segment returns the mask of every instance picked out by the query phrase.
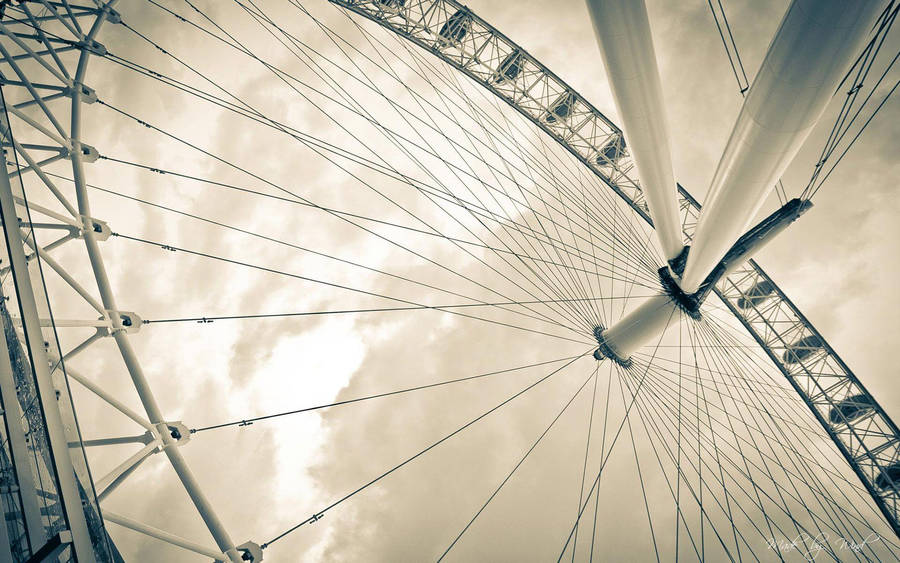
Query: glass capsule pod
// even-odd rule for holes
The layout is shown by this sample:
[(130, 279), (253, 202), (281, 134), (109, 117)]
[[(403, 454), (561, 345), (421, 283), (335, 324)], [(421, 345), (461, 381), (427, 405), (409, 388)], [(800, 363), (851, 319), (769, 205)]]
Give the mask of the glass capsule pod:
[(460, 9), (451, 16), (442, 26), (438, 34), (440, 41), (443, 45), (458, 44), (466, 35), (471, 22), (469, 15), (465, 9)]
[(764, 279), (760, 279), (744, 292), (743, 296), (736, 301), (739, 308), (746, 310), (759, 305), (768, 299), (775, 292), (775, 286), (770, 280)]
[(524, 57), (522, 52), (518, 50), (514, 50), (504, 59), (498, 67), (494, 79), (494, 83), (498, 84), (510, 81), (515, 80), (521, 72), (524, 61)]
[(883, 490), (892, 488), (890, 481), (893, 481), (898, 488), (900, 488), (900, 461), (893, 464), (882, 468), (880, 474), (876, 477), (875, 482), (876, 486)]
[(379, 4), (382, 10), (395, 14), (405, 7), (406, 0), (378, 0), (378, 4)]
[(829, 419), (832, 424), (839, 424), (845, 421), (850, 422), (864, 415), (874, 408), (871, 397), (864, 394), (860, 394), (847, 397), (836, 404), (829, 412)]
[(783, 362), (789, 364), (795, 364), (799, 363), (812, 355), (817, 351), (822, 348), (824, 344), (819, 336), (813, 334), (802, 338), (790, 345), (785, 351), (782, 357)]
[(600, 166), (606, 166), (615, 165), (625, 154), (626, 145), (624, 137), (620, 135), (613, 138), (609, 141), (601, 148), (596, 157), (596, 163)]
[(574, 93), (570, 92), (565, 92), (553, 103), (544, 118), (545, 123), (554, 123), (565, 120), (571, 115), (576, 99)]

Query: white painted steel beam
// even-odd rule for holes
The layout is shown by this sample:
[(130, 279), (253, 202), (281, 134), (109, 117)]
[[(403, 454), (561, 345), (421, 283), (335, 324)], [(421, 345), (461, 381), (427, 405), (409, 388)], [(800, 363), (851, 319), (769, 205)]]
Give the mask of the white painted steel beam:
[(693, 293), (746, 229), (822, 114), (853, 59), (858, 54), (883, 2), (874, 0), (794, 0), (788, 9), (746, 98), (718, 165), (703, 205), (681, 284), (685, 293)]
[(677, 200), (677, 188), (674, 176), (669, 142), (670, 138), (656, 58), (646, 9), (643, 0), (587, 0), (587, 4), (616, 106), (622, 122), (627, 145), (636, 164), (638, 176), (660, 244), (667, 259), (672, 260), (682, 251), (683, 243)]
[(221, 552), (186, 539), (171, 533), (147, 525), (119, 514), (104, 510), (104, 521), (115, 523), (119, 525), (182, 548), (212, 558), (217, 562), (222, 562), (226, 561), (226, 556)]

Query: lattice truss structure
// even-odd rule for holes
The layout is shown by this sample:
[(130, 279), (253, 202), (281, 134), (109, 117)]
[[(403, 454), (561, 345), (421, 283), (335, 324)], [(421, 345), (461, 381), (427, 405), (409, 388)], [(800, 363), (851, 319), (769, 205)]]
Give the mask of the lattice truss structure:
[[(236, 543), (222, 524), (179, 450), (190, 438), (193, 430), (180, 421), (165, 419), (129, 342), (145, 323), (138, 313), (119, 309), (104, 264), (100, 245), (114, 234), (105, 220), (91, 215), (84, 166), (102, 158), (102, 147), (93, 147), (81, 136), (82, 108), (98, 102), (98, 94), (90, 86), (88, 60), (109, 54), (99, 38), (101, 27), (122, 23), (114, 3), (41, 0), (37, 2), (5, 3), (0, 29), (0, 74), (4, 111), (2, 134), (14, 210), (4, 207), (4, 228), (17, 221), (4, 262), (3, 294), (12, 299), (3, 312), (9, 356), (21, 366), (11, 377), (19, 391), (17, 405), (10, 404), (11, 387), (3, 387), (4, 416), (24, 419), (35, 437), (24, 450), (12, 424), (7, 423), (0, 458), (5, 474), (16, 474), (16, 489), (3, 490), (9, 530), (17, 529), (13, 556), (22, 561), (56, 538), (53, 548), (75, 560), (117, 560), (118, 555), (102, 524), (111, 522), (216, 560), (262, 560), (262, 547), (255, 542)], [(574, 156), (649, 224), (650, 220), (621, 131), (584, 98), (525, 51), (455, 0), (333, 1), (425, 49), (497, 96)], [(756, 263), (750, 261), (716, 285), (714, 292), (784, 376), (840, 451), (895, 532), (900, 532), (900, 432), (881, 407), (818, 332)], [(214, 548), (100, 508), (100, 503), (149, 457), (160, 452), (168, 458), (216, 543)], [(66, 367), (66, 362), (106, 338), (114, 340), (145, 411), (140, 414), (107, 391), (95, 378)], [(82, 440), (68, 387), (73, 380), (139, 425), (144, 433), (124, 438)], [(51, 313), (42, 284), (43, 277), (56, 277), (76, 293), (96, 317), (89, 320), (56, 318)], [(113, 443), (135, 443), (135, 453), (106, 475), (91, 477), (84, 448)], [(50, 254), (55, 248), (74, 244), (83, 245), (97, 289), (76, 277)], [(681, 188), (682, 225), (689, 240), (701, 206)], [(55, 329), (92, 329), (94, 334), (67, 350), (60, 349)], [(35, 417), (36, 397), (43, 401), (45, 414), (54, 401), (62, 415), (57, 423)], [(31, 277), (28, 286), (39, 298), (30, 312), (21, 297), (24, 267)], [(59, 165), (70, 161), (74, 191), (60, 186)], [(616, 367), (636, 398), (643, 380)], [(316, 523), (335, 503), (303, 520), (300, 525)], [(279, 131), (296, 137), (300, 133), (278, 123)], [(69, 451), (70, 464), (50, 454)], [(648, 368), (652, 358), (639, 360), (635, 369)], [(672, 393), (663, 383), (653, 393)], [(43, 245), (47, 232), (60, 234)], [(21, 181), (27, 178), (30, 188), (23, 192)], [(90, 541), (78, 545), (78, 536)]]

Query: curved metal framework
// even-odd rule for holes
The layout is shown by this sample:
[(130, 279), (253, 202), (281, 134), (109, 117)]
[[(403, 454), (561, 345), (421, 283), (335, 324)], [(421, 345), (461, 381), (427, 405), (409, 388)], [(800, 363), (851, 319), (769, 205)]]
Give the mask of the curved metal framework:
[[(102, 319), (69, 321), (38, 319), (40, 325), (93, 327), (95, 334), (68, 352), (47, 352), (61, 404), (71, 404), (67, 384), (74, 380), (137, 423), (144, 433), (129, 440), (138, 445), (134, 454), (106, 476), (91, 481), (88, 472), (77, 473), (84, 487), (95, 488), (100, 502), (152, 454), (165, 453), (216, 542), (214, 549), (137, 522), (124, 515), (104, 514), (106, 520), (220, 561), (262, 560), (261, 550), (252, 542), (236, 545), (201, 490), (178, 448), (190, 437), (183, 424), (164, 418), (129, 340), (142, 324), (137, 314), (119, 309), (102, 259), (101, 244), (111, 233), (106, 223), (92, 216), (86, 190), (85, 167), (100, 154), (81, 137), (81, 110), (98, 99), (85, 80), (89, 58), (107, 53), (97, 37), (104, 23), (119, 23), (114, 0), (104, 3), (81, 0), (44, 0), (19, 4), (13, 12), (8, 4), (0, 26), (0, 82), (10, 126), (2, 128), (9, 177), (15, 179), (32, 172), (47, 189), (47, 194), (67, 211), (62, 213), (13, 193), (19, 217), (41, 215), (46, 223), (30, 219), (21, 223), (27, 261), (44, 264), (82, 297)], [(650, 222), (642, 191), (633, 177), (633, 164), (624, 145), (621, 131), (578, 93), (513, 42), (455, 0), (330, 0), (404, 37), (448, 63), (508, 103), (584, 163), (642, 217)], [(900, 431), (832, 348), (757, 264), (751, 260), (719, 282), (713, 290), (762, 347), (806, 403), (861, 480), (892, 527), (900, 535), (900, 470)], [(114, 339), (146, 413), (136, 413), (89, 378), (65, 368), (65, 361), (105, 336)], [(98, 289), (97, 294), (81, 285), (46, 252), (75, 239), (83, 239)], [(70, 202), (42, 168), (59, 160), (71, 160), (78, 201)], [(688, 240), (693, 232), (701, 206), (679, 185), (682, 225)], [(73, 435), (79, 448), (104, 445), (103, 440), (88, 443), (79, 438), (73, 412), (62, 411), (70, 442)], [(65, 230), (65, 236), (42, 247), (35, 243), (30, 229)], [(28, 318), (19, 320), (28, 333)]]

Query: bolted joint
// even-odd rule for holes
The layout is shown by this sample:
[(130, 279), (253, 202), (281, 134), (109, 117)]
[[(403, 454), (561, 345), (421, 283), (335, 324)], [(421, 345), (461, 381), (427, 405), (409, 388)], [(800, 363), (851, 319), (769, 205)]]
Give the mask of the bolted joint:
[(95, 90), (83, 84), (77, 84), (67, 88), (63, 91), (65, 95), (71, 97), (77, 93), (80, 95), (80, 101), (86, 104), (92, 104), (98, 100), (98, 97)]
[(119, 311), (107, 310), (106, 313), (112, 324), (114, 332), (121, 330), (130, 334), (137, 333), (144, 323), (142, 318), (133, 312), (125, 311)]
[(105, 19), (109, 22), (115, 25), (121, 23), (122, 21), (120, 13), (113, 9), (108, 7), (104, 8), (105, 15)]
[[(699, 320), (703, 317), (700, 312), (700, 307), (709, 291), (699, 291), (693, 294), (688, 294), (683, 291), (674, 277), (669, 267), (664, 266), (658, 270), (658, 274), (663, 290), (681, 310), (694, 320)], [(679, 256), (684, 255), (686, 261), (687, 252), (682, 252)], [(680, 263), (683, 272), (684, 260)]]
[(191, 435), (190, 429), (181, 421), (174, 421), (161, 423), (156, 425), (157, 431), (161, 434), (167, 435), (171, 440), (164, 437), (163, 442), (166, 447), (174, 443), (180, 446), (190, 441)]
[(86, 40), (75, 42), (75, 46), (85, 51), (87, 51), (95, 55), (103, 57), (107, 55), (108, 51), (104, 45), (95, 40), (86, 41)]
[(685, 245), (679, 253), (678, 255), (668, 261), (669, 269), (670, 267), (672, 273), (679, 278), (683, 275), (684, 269), (690, 249), (690, 245)]
[[(80, 158), (83, 163), (92, 163), (99, 159), (99, 152), (93, 147), (84, 143), (80, 143)], [(71, 151), (69, 156), (71, 160)]]
[(603, 326), (599, 325), (594, 328), (593, 333), (598, 345), (598, 349), (594, 351), (593, 356), (598, 362), (604, 359), (609, 359), (626, 369), (631, 367), (634, 364), (630, 357), (624, 358), (620, 357), (609, 344), (604, 336), (605, 330)]
[[(106, 222), (83, 215), (81, 215), (81, 221), (83, 225), (89, 225), (92, 232), (94, 240), (99, 241), (106, 241), (112, 234), (111, 230)], [(84, 238), (83, 231), (79, 238)]]
[(263, 559), (263, 552), (261, 546), (254, 542), (248, 541), (235, 547), (241, 554), (241, 559), (253, 563), (260, 563)]

